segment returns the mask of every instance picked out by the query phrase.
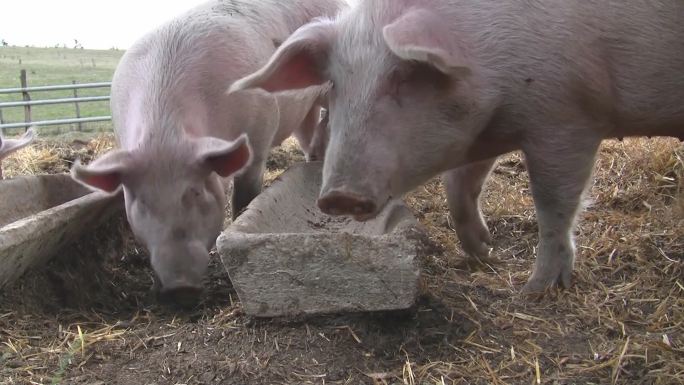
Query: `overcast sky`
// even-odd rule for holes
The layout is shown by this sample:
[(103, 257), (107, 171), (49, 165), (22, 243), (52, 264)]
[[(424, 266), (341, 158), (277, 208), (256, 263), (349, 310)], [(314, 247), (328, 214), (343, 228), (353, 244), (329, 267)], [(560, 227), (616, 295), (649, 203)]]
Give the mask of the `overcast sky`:
[(66, 44), (70, 47), (74, 45), (74, 39), (78, 39), (85, 48), (107, 49), (113, 47), (126, 48), (147, 31), (196, 4), (200, 4), (203, 0), (117, 0), (111, 1), (93, 0), (11, 0), (2, 5), (0, 27), (0, 38), (5, 39), (9, 44), (16, 45), (50, 46)]
[(0, 10), (0, 38), (12, 45), (52, 46), (65, 44), (69, 47), (73, 47), (75, 38), (86, 48), (99, 49), (108, 49), (114, 47), (125, 49), (146, 32), (197, 4), (204, 2), (203, 0), (26, 0), (5, 0)]

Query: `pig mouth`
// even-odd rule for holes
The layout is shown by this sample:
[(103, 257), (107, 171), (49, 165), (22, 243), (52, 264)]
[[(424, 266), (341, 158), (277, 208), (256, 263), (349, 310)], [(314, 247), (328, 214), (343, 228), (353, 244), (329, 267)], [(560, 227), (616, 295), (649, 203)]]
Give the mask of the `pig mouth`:
[(365, 222), (373, 219), (377, 217), (384, 210), (388, 203), (392, 200), (392, 196), (388, 196), (386, 200), (376, 206), (376, 209), (371, 213), (362, 214), (358, 215), (350, 215), (354, 220), (358, 222)]
[(180, 287), (169, 290), (160, 290), (157, 294), (157, 298), (160, 303), (173, 308), (185, 310), (191, 310), (198, 306), (201, 302), (203, 291), (202, 287), (189, 287)]
[(160, 304), (174, 309), (187, 311), (195, 308), (202, 302), (202, 298), (204, 294), (204, 286), (198, 286), (186, 285), (170, 288), (166, 287), (162, 285), (160, 277), (155, 271), (153, 274), (152, 285), (150, 289)]
[(354, 215), (352, 215), (352, 217), (355, 221), (360, 222), (365, 222), (374, 218), (378, 216), (379, 210), (378, 212), (370, 214)]

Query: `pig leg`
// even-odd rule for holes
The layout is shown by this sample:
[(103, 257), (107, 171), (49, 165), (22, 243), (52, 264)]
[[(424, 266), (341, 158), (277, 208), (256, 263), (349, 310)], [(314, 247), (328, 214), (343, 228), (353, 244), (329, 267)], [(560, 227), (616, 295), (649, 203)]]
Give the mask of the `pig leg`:
[(447, 197), (447, 201), (452, 219), (453, 219), (455, 228), (463, 249), (468, 255), (476, 257), (488, 257), (490, 250), (491, 236), (482, 215), (479, 203), (479, 199), (483, 185), (489, 174), (497, 158), (493, 158), (482, 161), (472, 163), (449, 171), (443, 174)]
[(305, 154), (306, 160), (309, 161), (323, 160), (323, 157), (325, 149), (321, 152), (320, 148), (316, 148), (314, 141), (317, 135), (316, 130), (319, 129), (318, 125), (320, 112), (320, 108), (318, 105), (314, 105), (308, 113), (301, 125), (294, 133), (294, 135)]
[[(560, 284), (566, 288), (570, 286), (575, 250), (572, 234), (575, 219), (580, 207), (581, 199), (592, 173), (596, 153), (601, 140), (585, 134), (579, 136), (575, 130), (575, 137), (557, 135), (551, 143), (534, 143), (524, 149), (537, 216), (539, 236), (539, 241), (534, 271), (522, 291), (528, 293), (540, 293), (549, 288)], [(562, 131), (558, 131), (572, 133), (572, 130)]]
[(308, 161), (314, 161), (318, 160), (323, 162), (326, 150), (329, 137), (328, 114), (327, 110), (321, 110), (323, 113), (322, 119), (316, 124), (309, 148)]
[[(233, 193), (231, 203), (231, 208), (232, 220), (236, 219), (255, 197), (261, 193), (263, 186), (263, 175), (265, 170), (266, 160), (269, 154), (275, 131), (278, 114), (277, 105), (273, 104), (276, 109), (274, 113), (266, 114), (269, 118), (274, 117), (276, 122), (260, 122), (257, 126), (246, 128), (252, 149), (252, 162), (241, 175), (235, 177), (233, 181)], [(263, 129), (269, 127), (273, 129)]]
[(233, 183), (233, 193), (231, 203), (231, 207), (232, 219), (235, 220), (239, 215), (257, 195), (261, 192), (263, 183), (263, 176), (265, 165), (264, 156), (255, 152), (252, 164), (247, 168), (243, 174), (234, 178)]

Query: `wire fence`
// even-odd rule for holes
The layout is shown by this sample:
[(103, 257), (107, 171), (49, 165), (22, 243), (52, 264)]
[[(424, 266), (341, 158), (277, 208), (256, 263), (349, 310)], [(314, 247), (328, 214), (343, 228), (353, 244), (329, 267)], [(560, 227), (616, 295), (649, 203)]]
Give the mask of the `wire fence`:
[[(111, 131), (111, 116), (108, 105), (104, 106), (103, 102), (109, 102), (110, 95), (83, 95), (85, 90), (111, 88), (111, 82), (87, 83), (78, 83), (74, 81), (70, 84), (37, 86), (29, 87), (25, 70), (20, 70), (20, 87), (0, 89), (0, 95), (16, 95), (17, 100), (13, 100), (0, 102), (0, 129), (3, 134), (14, 134), (22, 132), (31, 126), (39, 126), (39, 132), (53, 134), (68, 131)], [(45, 117), (34, 119), (36, 109), (45, 106), (53, 106), (56, 105), (64, 105), (68, 107), (51, 110)], [(69, 96), (56, 98), (44, 99), (34, 97), (48, 91), (60, 91), (69, 92)], [(99, 103), (98, 108), (87, 108), (90, 104)], [(23, 115), (19, 112), (23, 108)]]

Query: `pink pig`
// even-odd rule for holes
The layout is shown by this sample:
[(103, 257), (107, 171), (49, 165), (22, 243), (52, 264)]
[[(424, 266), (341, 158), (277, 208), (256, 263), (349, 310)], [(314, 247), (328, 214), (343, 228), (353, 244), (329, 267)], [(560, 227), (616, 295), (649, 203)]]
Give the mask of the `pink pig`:
[(445, 179), (448, 203), (464, 250), (472, 255), (487, 255), (491, 238), (478, 204), (481, 188), (499, 155), (522, 149), (527, 162), (539, 226), (536, 266), (523, 291), (540, 292), (553, 285), (569, 286), (575, 253), (572, 231), (582, 195), (590, 179), (597, 150), (603, 138), (643, 135), (684, 137), (684, 3), (680, 0), (631, 1), (517, 0), (367, 0), (336, 19), (317, 20), (299, 29), (282, 45), (263, 68), (233, 84), (232, 90), (259, 88), (274, 92), (330, 83), (330, 134), (318, 207), (332, 215), (352, 215), (361, 221), (375, 216), (391, 198), (398, 198), (440, 173)]
[(4, 158), (8, 156), (12, 153), (30, 144), (34, 140), (35, 136), (35, 132), (33, 127), (27, 130), (20, 138), (16, 139), (9, 139), (3, 138), (0, 131), (0, 179), (4, 178), (3, 177), (1, 163)]
[(71, 173), (75, 179), (93, 188), (113, 193), (123, 188), (127, 217), (134, 234), (149, 250), (162, 297), (183, 305), (192, 305), (198, 300), (209, 261), (209, 252), (222, 228), (224, 218), (225, 194), (221, 179), (235, 176), (232, 208), (234, 217), (261, 191), (265, 163), (269, 150), (294, 132), (305, 150), (313, 157), (323, 157), (324, 149), (312, 148), (323, 86), (276, 96), (262, 91), (248, 91), (227, 95), (225, 89), (234, 81), (263, 65), (279, 45), (300, 26), (317, 17), (334, 15), (343, 4), (335, 0), (216, 0), (203, 4), (148, 34), (127, 51), (120, 63), (113, 78), (111, 107), (119, 149), (109, 152), (88, 166), (75, 165)]

